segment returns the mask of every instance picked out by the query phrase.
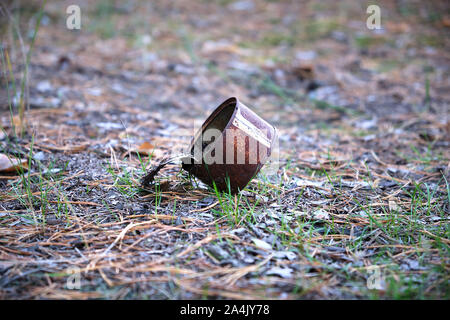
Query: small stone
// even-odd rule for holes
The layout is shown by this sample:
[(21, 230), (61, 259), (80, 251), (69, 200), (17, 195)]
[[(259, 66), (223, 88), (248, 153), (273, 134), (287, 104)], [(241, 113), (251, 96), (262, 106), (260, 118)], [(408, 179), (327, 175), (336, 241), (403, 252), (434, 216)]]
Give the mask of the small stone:
[(317, 55), (315, 51), (297, 51), (296, 56), (295, 54), (296, 59), (301, 60), (311, 60), (315, 59)]
[(237, 228), (239, 229), (235, 229), (229, 232), (232, 234), (242, 234), (246, 232), (247, 230), (244, 228)]
[(36, 160), (43, 161), (46, 159), (46, 156), (44, 152), (40, 151), (41, 152), (36, 153), (33, 158)]
[(178, 226), (178, 225), (182, 225), (183, 223), (182, 219), (178, 216), (175, 221), (175, 225)]
[(39, 92), (44, 93), (52, 90), (53, 87), (49, 81), (40, 81), (36, 86), (36, 88)]
[(228, 252), (217, 245), (213, 245), (209, 246), (208, 250), (213, 256), (219, 260), (222, 260), (227, 258), (230, 256)]
[(269, 275), (275, 275), (279, 276), (283, 278), (291, 278), (293, 270), (289, 268), (273, 267), (267, 271), (266, 274)]
[(286, 259), (290, 260), (294, 260), (296, 258), (296, 254), (294, 252), (290, 251), (279, 251), (274, 253), (274, 257), (282, 259), (286, 258)]
[(245, 1), (237, 1), (232, 3), (228, 6), (229, 8), (230, 9), (234, 11), (248, 11), (253, 9), (255, 5), (254, 4), (253, 2), (248, 0), (243, 0)]

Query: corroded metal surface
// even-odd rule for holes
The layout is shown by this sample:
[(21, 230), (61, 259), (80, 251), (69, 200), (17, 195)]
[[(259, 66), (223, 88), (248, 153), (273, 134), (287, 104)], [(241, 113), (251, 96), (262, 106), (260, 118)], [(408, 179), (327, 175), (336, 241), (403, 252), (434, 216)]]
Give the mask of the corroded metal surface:
[[(193, 138), (189, 149), (193, 157), (184, 159), (182, 168), (212, 187), (214, 183), (220, 191), (230, 191), (235, 194), (244, 188), (259, 171), (271, 154), (273, 145), (277, 134), (276, 129), (253, 112), (236, 98), (232, 97), (223, 102), (208, 118)], [(221, 136), (206, 142), (205, 135), (209, 129), (220, 131)]]

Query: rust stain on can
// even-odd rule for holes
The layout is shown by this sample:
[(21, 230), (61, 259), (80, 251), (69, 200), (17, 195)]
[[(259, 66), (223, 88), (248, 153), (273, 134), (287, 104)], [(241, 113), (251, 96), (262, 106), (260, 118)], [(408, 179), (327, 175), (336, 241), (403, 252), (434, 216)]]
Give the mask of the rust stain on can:
[[(203, 124), (201, 128), (194, 136), (189, 147), (192, 158), (187, 158), (183, 160), (182, 168), (213, 188), (215, 184), (220, 191), (230, 191), (236, 193), (243, 189), (260, 170), (270, 156), (277, 134), (277, 129), (261, 118), (236, 98), (232, 97), (223, 102), (220, 106), (216, 108)], [(221, 132), (220, 136), (211, 141), (204, 141), (205, 135), (209, 129)], [(200, 158), (195, 154), (198, 148), (200, 152)]]

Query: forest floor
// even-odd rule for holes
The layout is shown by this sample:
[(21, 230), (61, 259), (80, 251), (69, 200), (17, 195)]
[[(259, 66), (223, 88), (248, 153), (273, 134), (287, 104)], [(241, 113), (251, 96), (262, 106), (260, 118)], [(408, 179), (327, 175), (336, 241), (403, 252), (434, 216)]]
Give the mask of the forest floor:
[[(2, 13), (1, 69), (0, 106), (0, 155), (23, 162), (8, 174), (8, 164), (0, 172), (0, 299), (212, 299), (449, 299), (450, 123), (449, 114), (450, 92), (449, 7), (447, 2), (380, 1), (382, 30), (368, 30), (366, 6), (352, 1), (175, 1), (92, 2), (90, 1), (47, 1), (38, 30), (39, 1)], [(153, 192), (140, 189), (139, 180), (150, 167), (189, 144), (195, 124), (202, 123), (214, 108), (233, 95), (280, 130), (280, 162), (277, 174), (256, 176), (240, 194), (216, 193), (173, 164), (163, 169)], [(81, 7), (81, 30), (66, 29), (66, 6), (76, 3)], [(24, 59), (36, 30), (37, 34), (28, 65), (29, 77), (21, 104), (20, 86), (25, 70)], [(26, 109), (21, 120), (19, 109)]]

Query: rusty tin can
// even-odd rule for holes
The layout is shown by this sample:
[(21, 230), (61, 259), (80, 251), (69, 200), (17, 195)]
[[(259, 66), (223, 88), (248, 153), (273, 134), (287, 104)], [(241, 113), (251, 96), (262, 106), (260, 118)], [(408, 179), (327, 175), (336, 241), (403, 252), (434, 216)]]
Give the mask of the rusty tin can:
[(277, 136), (277, 129), (257, 115), (235, 97), (231, 97), (214, 110), (194, 136), (188, 149), (192, 157), (183, 159), (182, 168), (212, 187), (216, 186), (219, 191), (230, 191), (234, 194), (243, 189), (261, 169), (271, 155)]

